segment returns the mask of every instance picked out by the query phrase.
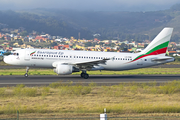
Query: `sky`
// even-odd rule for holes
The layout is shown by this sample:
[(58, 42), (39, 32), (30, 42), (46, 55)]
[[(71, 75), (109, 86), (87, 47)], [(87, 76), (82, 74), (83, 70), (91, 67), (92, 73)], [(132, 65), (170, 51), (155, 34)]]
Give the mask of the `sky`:
[(48, 8), (67, 9), (75, 10), (88, 11), (152, 11), (169, 9), (172, 5), (180, 3), (180, 0), (0, 0), (0, 10), (23, 10), (39, 8)]

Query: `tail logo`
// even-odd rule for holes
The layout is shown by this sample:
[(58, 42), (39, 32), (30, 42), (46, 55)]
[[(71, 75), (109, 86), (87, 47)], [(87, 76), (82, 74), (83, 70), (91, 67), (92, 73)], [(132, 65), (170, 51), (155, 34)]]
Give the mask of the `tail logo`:
[(145, 54), (140, 55), (130, 62), (132, 62), (138, 60), (147, 56), (154, 55), (156, 55), (166, 53), (167, 47), (169, 43), (169, 41), (166, 42), (157, 46), (149, 51)]

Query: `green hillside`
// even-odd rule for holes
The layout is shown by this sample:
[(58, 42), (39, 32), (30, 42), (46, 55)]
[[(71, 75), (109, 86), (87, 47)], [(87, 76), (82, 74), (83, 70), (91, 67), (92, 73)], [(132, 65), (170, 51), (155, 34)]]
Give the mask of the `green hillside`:
[(180, 19), (180, 3), (171, 7), (170, 9), (162, 11), (142, 12), (114, 12), (102, 11), (104, 12), (98, 11), (75, 11), (71, 10), (49, 9), (35, 9), (31, 10), (13, 11), (6, 11), (0, 12), (0, 23), (8, 24), (10, 28), (14, 28), (23, 27), (29, 32), (33, 30), (40, 32), (44, 32), (48, 33), (52, 35), (57, 35), (65, 37), (69, 37), (73, 36), (77, 38), (80, 31), (81, 38), (91, 39), (93, 38), (93, 34), (98, 33), (102, 35), (98, 39), (117, 39), (118, 36), (121, 41), (126, 39), (130, 40), (132, 39), (137, 41), (141, 41), (147, 39), (152, 39), (156, 35), (165, 27), (173, 27), (174, 29), (172, 40), (178, 42), (179, 42), (180, 38), (180, 33), (179, 35), (180, 27), (179, 21)]

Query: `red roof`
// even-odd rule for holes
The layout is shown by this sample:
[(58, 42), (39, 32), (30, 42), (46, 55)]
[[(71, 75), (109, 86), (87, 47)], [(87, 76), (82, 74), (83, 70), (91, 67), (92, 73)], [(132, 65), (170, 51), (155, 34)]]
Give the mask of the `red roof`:
[(69, 45), (64, 45), (65, 48), (69, 48)]
[(35, 40), (36, 39), (43, 39), (43, 37), (41, 36), (36, 36)]
[(178, 53), (175, 51), (167, 51), (170, 53)]

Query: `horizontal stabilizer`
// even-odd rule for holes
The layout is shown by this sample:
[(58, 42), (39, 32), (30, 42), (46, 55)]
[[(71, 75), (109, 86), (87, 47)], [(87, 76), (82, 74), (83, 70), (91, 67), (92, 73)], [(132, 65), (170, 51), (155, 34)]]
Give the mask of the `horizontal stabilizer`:
[(158, 62), (162, 61), (165, 61), (173, 58), (155, 58), (157, 59), (152, 59), (152, 61), (158, 61), (156, 62), (160, 61)]

